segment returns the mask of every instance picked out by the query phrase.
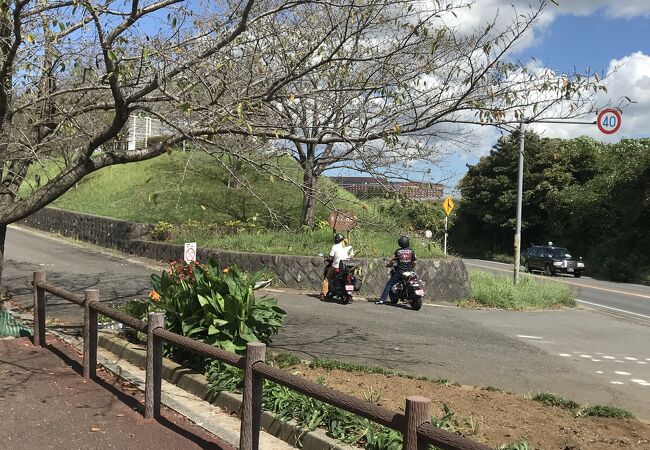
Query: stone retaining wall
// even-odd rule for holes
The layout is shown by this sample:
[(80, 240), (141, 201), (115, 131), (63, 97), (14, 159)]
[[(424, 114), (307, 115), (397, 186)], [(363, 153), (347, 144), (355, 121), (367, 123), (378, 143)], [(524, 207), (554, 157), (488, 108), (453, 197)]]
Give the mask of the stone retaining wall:
[(111, 248), (126, 252), (130, 252), (132, 240), (146, 238), (153, 225), (134, 223), (125, 221), (53, 208), (44, 208), (22, 220), (18, 223), (34, 228), (50, 232), (55, 232), (67, 237), (91, 243), (102, 247)]
[[(22, 221), (25, 225), (43, 230), (57, 232), (65, 236), (149, 258), (164, 261), (183, 258), (183, 245), (171, 244), (145, 240), (152, 226), (147, 224), (136, 224), (118, 220), (50, 208), (46, 208)], [(247, 271), (267, 270), (276, 274), (280, 285), (293, 288), (319, 289), (325, 265), (321, 257), (294, 256), (246, 253), (199, 248), (197, 252), (197, 259), (204, 261), (214, 257), (222, 266), (237, 265)], [(467, 271), (461, 259), (449, 257), (436, 259), (419, 259), (416, 270), (425, 284), (426, 301), (451, 301), (468, 297), (469, 283)], [(369, 296), (379, 296), (388, 277), (388, 270), (381, 259), (375, 258), (356, 259), (362, 269), (364, 280), (362, 294)]]

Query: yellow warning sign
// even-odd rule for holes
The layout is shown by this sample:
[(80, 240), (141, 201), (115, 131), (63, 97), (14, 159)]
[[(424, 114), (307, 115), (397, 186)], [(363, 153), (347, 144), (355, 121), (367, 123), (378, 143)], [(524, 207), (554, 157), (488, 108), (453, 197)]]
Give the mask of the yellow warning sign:
[(451, 197), (447, 197), (443, 202), (443, 207), (446, 213), (446, 215), (449, 215), (453, 209), (455, 205)]

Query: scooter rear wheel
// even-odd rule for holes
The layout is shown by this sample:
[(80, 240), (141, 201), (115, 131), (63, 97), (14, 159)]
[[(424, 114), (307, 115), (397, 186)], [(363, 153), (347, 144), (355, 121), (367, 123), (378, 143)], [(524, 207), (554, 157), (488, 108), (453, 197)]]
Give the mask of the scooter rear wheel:
[(419, 297), (411, 300), (411, 306), (413, 310), (417, 311), (421, 309), (422, 305), (422, 299), (423, 298)]
[(345, 295), (343, 298), (343, 303), (345, 304), (349, 304), (352, 300), (352, 295)]
[(391, 291), (389, 291), (389, 297), (391, 304), (395, 305), (396, 304), (398, 303), (399, 299), (398, 295), (395, 293)]

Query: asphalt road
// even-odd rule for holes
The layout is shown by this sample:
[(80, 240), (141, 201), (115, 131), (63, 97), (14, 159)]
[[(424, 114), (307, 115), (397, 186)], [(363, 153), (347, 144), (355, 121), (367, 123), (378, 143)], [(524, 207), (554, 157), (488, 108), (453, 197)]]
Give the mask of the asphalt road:
[[(379, 305), (361, 300), (345, 305), (321, 302), (315, 297), (297, 291), (275, 290), (266, 293), (280, 298), (280, 305), (288, 311), (284, 327), (271, 346), (277, 351), (289, 351), (312, 357), (321, 356), (403, 370), (413, 374), (447, 379), (469, 385), (492, 386), (523, 394), (552, 392), (582, 403), (597, 404), (613, 404), (629, 409), (640, 417), (650, 419), (650, 328), (647, 323), (603, 313), (600, 309), (583, 309), (557, 311), (513, 312), (490, 310), (464, 310), (448, 305), (425, 305), (419, 313), (406, 308)], [(76, 292), (89, 288), (99, 288), (102, 301), (112, 301), (135, 297), (145, 298), (149, 289), (148, 276), (163, 267), (150, 261), (105, 253), (11, 228), (8, 233), (3, 284), (16, 300), (26, 305), (31, 303), (29, 283), (33, 270), (47, 270), (49, 281)], [(80, 323), (82, 310), (61, 300), (49, 299), (47, 313), (67, 323)], [(629, 292), (647, 295), (641, 286)], [(640, 296), (638, 301), (649, 301)]]

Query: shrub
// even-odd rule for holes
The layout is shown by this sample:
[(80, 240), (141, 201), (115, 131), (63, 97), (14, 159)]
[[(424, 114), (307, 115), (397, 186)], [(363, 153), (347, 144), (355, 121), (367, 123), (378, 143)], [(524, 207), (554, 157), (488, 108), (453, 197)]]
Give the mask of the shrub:
[(214, 260), (203, 266), (197, 262), (172, 261), (169, 268), (160, 275), (155, 274), (151, 276), (153, 291), (150, 297), (157, 307), (166, 312), (166, 326), (170, 331), (217, 346), (225, 350), (242, 354), (249, 342), (270, 342), (272, 336), (278, 332), (282, 325), (286, 312), (277, 306), (277, 299), (271, 298), (255, 299), (254, 288), (262, 273), (250, 276), (242, 272), (235, 266), (221, 269)]
[(175, 228), (173, 224), (163, 221), (159, 221), (150, 232), (151, 238), (156, 241), (166, 241), (170, 239), (173, 235)]

